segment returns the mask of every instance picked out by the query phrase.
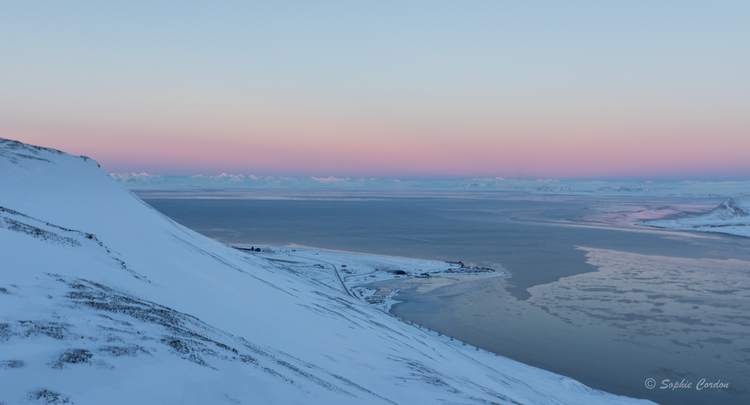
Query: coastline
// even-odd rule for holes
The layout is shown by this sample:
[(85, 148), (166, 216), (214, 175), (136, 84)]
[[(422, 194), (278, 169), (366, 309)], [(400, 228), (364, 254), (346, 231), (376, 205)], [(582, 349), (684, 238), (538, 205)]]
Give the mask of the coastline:
[[(402, 301), (398, 300), (399, 289), (389, 288), (385, 291), (373, 284), (397, 280), (422, 279), (437, 279), (452, 275), (492, 275), (509, 277), (504, 271), (452, 262), (345, 251), (304, 247), (292, 244), (283, 246), (233, 244), (229, 246), (247, 253), (266, 259), (285, 269), (326, 284), (347, 294), (371, 304), (382, 311), (395, 316), (391, 311), (393, 306)], [(249, 251), (247, 247), (255, 247), (263, 251)]]
[[(449, 263), (436, 261), (328, 250), (293, 248), (286, 246), (273, 253), (260, 253), (270, 260), (277, 259), (298, 261), (296, 269), (292, 263), (284, 262), (287, 268), (315, 280), (322, 280), (337, 289), (331, 266), (314, 267), (315, 262), (333, 263), (339, 267), (345, 263), (347, 271), (340, 273), (355, 296), (384, 312), (415, 326), (454, 346), (504, 357), (532, 367), (567, 377), (599, 390), (634, 398), (643, 397), (643, 380), (653, 374), (639, 364), (643, 359), (638, 356), (627, 356), (627, 360), (618, 359), (617, 351), (609, 353), (611, 347), (592, 338), (584, 337), (586, 343), (577, 347), (572, 343), (580, 339), (578, 329), (586, 319), (566, 318), (575, 314), (565, 304), (576, 302), (573, 295), (556, 304), (550, 300), (563, 292), (582, 291), (585, 295), (577, 305), (583, 305), (598, 294), (596, 286), (601, 285), (601, 279), (616, 279), (615, 273), (629, 270), (630, 263), (659, 261), (670, 265), (689, 266), (694, 259), (677, 259), (579, 247), (602, 269), (595, 272), (566, 277), (558, 282), (536, 286), (531, 301), (517, 300), (506, 291), (509, 275), (502, 272), (475, 274), (447, 273)], [(584, 354), (588, 349), (609, 359), (607, 364), (620, 364), (625, 371), (606, 372), (595, 375), (577, 372), (587, 361)], [(516, 327), (535, 331), (535, 325), (546, 325), (555, 331), (555, 339), (569, 348), (562, 353), (546, 344), (547, 335), (517, 335)], [(658, 396), (650, 399), (670, 404), (693, 398), (683, 394), (655, 392)], [(659, 347), (649, 349), (650, 367), (671, 363), (659, 353), (658, 348), (669, 348), (661, 342)], [(629, 315), (612, 309), (593, 314), (625, 319)], [(614, 339), (616, 330), (603, 325), (595, 332)], [(623, 312), (638, 311), (641, 304), (634, 300)], [(426, 270), (436, 272), (428, 278), (416, 277)], [(548, 360), (561, 357), (568, 366), (561, 368), (559, 362)], [(648, 290), (647, 285), (636, 285), (633, 290)], [(667, 292), (671, 290), (659, 288), (651, 293)], [(723, 376), (719, 371), (711, 369), (710, 374)], [(621, 347), (621, 355), (633, 349)], [(395, 274), (393, 270), (403, 270), (407, 274)], [(643, 316), (660, 317), (644, 312)], [(500, 297), (500, 301), (493, 301), (493, 296)], [(724, 263), (728, 268), (736, 263)], [(633, 337), (639, 339), (637, 332)]]

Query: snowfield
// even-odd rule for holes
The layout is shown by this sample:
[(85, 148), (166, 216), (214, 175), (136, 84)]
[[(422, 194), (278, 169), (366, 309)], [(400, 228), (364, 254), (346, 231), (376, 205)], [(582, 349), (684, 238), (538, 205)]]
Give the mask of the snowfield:
[[(93, 160), (0, 138), (0, 404), (355, 404), (622, 404), (651, 403), (597, 391), (568, 378), (449, 341), (380, 310), (348, 288), (363, 283), (368, 272), (378, 268), (377, 277), (408, 276), (410, 271), (447, 271), (446, 263), (412, 261), (311, 251), (258, 253), (228, 247), (187, 229), (154, 210), (101, 170)], [(344, 274), (341, 264), (358, 268)], [(408, 274), (395, 274), (394, 265)]]
[(746, 237), (750, 237), (750, 196), (737, 196), (730, 198), (711, 211), (702, 215), (683, 219), (650, 221), (644, 222), (643, 225), (665, 228), (707, 232), (722, 233)]

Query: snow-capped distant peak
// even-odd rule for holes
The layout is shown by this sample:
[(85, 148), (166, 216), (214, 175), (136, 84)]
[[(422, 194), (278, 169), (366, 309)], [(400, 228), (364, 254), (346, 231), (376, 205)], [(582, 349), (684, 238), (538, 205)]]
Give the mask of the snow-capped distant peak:
[(732, 219), (750, 216), (750, 197), (746, 196), (739, 196), (735, 197), (731, 197), (710, 213), (715, 215), (719, 218), (724, 219)]

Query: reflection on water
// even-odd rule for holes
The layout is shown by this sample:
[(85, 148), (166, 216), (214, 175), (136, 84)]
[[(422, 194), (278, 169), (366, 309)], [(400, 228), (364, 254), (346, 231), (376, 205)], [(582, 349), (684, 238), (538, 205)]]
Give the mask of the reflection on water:
[[(711, 207), (719, 201), (635, 198), (575, 197), (552, 197), (494, 193), (467, 198), (393, 196), (378, 198), (365, 196), (265, 199), (147, 199), (150, 204), (184, 225), (226, 243), (282, 245), (292, 244), (361, 252), (439, 260), (458, 260), (503, 269), (511, 275), (454, 275), (430, 279), (395, 280), (381, 283), (383, 288), (399, 288), (404, 302), (395, 306), (393, 313), (470, 343), (514, 359), (578, 379), (589, 386), (629, 396), (651, 399), (663, 404), (750, 403), (750, 239), (727, 236), (653, 230), (632, 225), (633, 218), (653, 218), (662, 213), (672, 215)], [(730, 389), (696, 391), (694, 386), (701, 379), (730, 383)], [(683, 378), (693, 383), (693, 389), (659, 390), (661, 380), (679, 381)], [(657, 388), (650, 390), (643, 384), (648, 377), (658, 381)]]

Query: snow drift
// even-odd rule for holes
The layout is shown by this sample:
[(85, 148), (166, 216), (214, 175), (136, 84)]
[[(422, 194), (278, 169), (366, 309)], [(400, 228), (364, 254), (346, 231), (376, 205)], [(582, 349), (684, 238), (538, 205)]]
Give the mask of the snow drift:
[(645, 402), (596, 391), (573, 380), (468, 347), (457, 347), (328, 286), (283, 269), (269, 261), (226, 246), (188, 230), (151, 208), (101, 170), (93, 160), (0, 138), (0, 342), (0, 403), (132, 404), (136, 403), (391, 404), (441, 403), (482, 404), (628, 404)]

